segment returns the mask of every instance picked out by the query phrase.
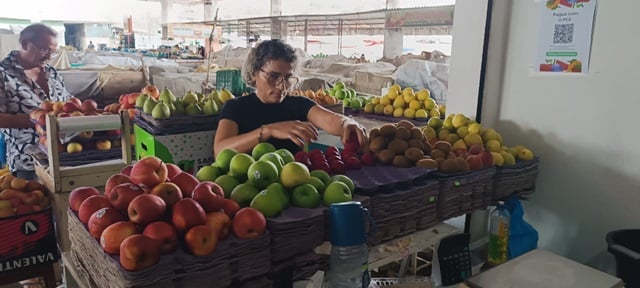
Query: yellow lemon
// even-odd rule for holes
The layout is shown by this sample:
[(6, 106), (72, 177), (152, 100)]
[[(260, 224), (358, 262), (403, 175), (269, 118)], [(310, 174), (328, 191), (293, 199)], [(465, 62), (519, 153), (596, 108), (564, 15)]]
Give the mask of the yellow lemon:
[(397, 97), (393, 102), (393, 106), (396, 108), (404, 108), (406, 104), (403, 98), (401, 97)]
[(391, 103), (391, 99), (387, 96), (383, 96), (379, 101), (381, 102), (379, 103), (385, 106), (390, 104)]
[(490, 140), (486, 142), (485, 145), (488, 150), (492, 152), (500, 152), (501, 150), (501, 144), (499, 141), (495, 140)]
[(416, 100), (411, 100), (409, 103), (409, 108), (416, 110), (420, 109), (422, 106), (420, 101)]
[(402, 108), (396, 108), (393, 112), (393, 117), (403, 117), (404, 113), (404, 109)]
[(533, 159), (534, 157), (534, 155), (532, 151), (526, 148), (524, 148), (520, 150), (518, 154), (518, 160), (527, 161), (529, 161)]
[(482, 125), (478, 123), (473, 123), (468, 126), (468, 133), (471, 134), (479, 134), (482, 128)]
[(389, 90), (389, 91), (386, 96), (388, 96), (389, 99), (393, 100), (397, 98), (398, 96), (398, 92), (394, 90)]
[(494, 160), (494, 164), (497, 166), (504, 166), (502, 165), (506, 162), (505, 161), (501, 154), (496, 152), (491, 152), (492, 155)]
[(418, 119), (424, 119), (428, 118), (428, 114), (426, 110), (422, 109), (417, 109), (415, 113), (415, 118)]
[(372, 97), (371, 103), (375, 105), (380, 104), (380, 102), (381, 98), (379, 97), (374, 97), (373, 99)]
[(413, 119), (415, 116), (415, 110), (411, 108), (408, 108), (404, 110), (404, 117), (406, 118)]
[(439, 105), (439, 108), (438, 109), (440, 113), (440, 115), (446, 115), (446, 105)]
[(394, 109), (395, 108), (391, 105), (386, 105), (383, 110), (384, 115), (393, 115)]
[(434, 118), (440, 118), (440, 112), (436, 109), (431, 109), (433, 110), (429, 110), (429, 117)]
[(432, 99), (432, 98), (428, 98), (424, 100), (424, 108), (427, 110), (433, 110), (435, 108), (436, 104), (435, 100)]
[(418, 100), (423, 101), (430, 97), (430, 91), (426, 89), (422, 89), (416, 93)]
[(374, 109), (374, 113), (377, 114), (383, 114), (384, 108), (385, 106), (381, 104), (376, 104), (378, 105), (375, 105)]
[(406, 103), (409, 103), (417, 98), (416, 97), (414, 94), (404, 94), (403, 96), (403, 100), (404, 99)]
[(364, 112), (368, 113), (372, 113), (374, 112), (375, 104), (371, 103), (367, 103), (364, 108)]

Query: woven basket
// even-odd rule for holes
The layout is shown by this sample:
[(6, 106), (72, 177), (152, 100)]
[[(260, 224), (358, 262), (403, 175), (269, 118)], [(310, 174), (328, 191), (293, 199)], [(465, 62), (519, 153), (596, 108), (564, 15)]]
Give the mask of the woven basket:
[(493, 187), (494, 177), (496, 172), (496, 168), (488, 168), (473, 173), (476, 181), (471, 183), (472, 189), (472, 193), (471, 197), (472, 201), (472, 210), (482, 209), (487, 207), (490, 203), (490, 198), (493, 192)]
[(74, 265), (91, 277), (98, 288), (145, 287), (229, 287), (233, 278), (243, 280), (266, 274), (270, 269), (270, 237), (268, 233), (258, 238), (250, 240), (239, 240), (232, 236), (219, 243), (217, 249), (212, 255), (199, 257), (191, 255), (179, 249), (171, 254), (162, 255), (157, 264), (145, 270), (133, 272), (126, 271), (119, 264), (118, 255), (109, 255), (104, 253), (98, 241), (89, 234), (84, 224), (80, 222), (74, 213), (68, 210), (69, 234)]
[(434, 176), (440, 181), (440, 193), (438, 199), (438, 216), (440, 220), (445, 220), (451, 218), (460, 216), (486, 206), (488, 204), (486, 194), (491, 194), (492, 189), (491, 184), (495, 172), (495, 168), (487, 168), (481, 170), (470, 172), (451, 174), (434, 173)]
[(498, 167), (494, 176), (492, 200), (494, 201), (504, 200), (512, 195), (527, 196), (535, 192), (535, 184), (538, 172), (539, 161), (539, 157), (535, 157), (532, 161), (520, 162), (515, 165)]

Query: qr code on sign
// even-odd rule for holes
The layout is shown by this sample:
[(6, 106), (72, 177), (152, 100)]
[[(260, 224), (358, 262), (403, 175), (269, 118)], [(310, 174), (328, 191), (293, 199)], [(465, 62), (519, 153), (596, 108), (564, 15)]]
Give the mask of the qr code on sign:
[(565, 44), (572, 43), (573, 41), (574, 25), (573, 23), (571, 24), (555, 24), (553, 44)]

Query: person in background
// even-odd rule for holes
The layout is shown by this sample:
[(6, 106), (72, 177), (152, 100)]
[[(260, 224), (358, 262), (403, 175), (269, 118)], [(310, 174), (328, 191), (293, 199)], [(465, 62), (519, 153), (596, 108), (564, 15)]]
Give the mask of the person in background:
[(293, 97), (287, 96), (287, 91), (298, 83), (298, 78), (293, 76), (293, 69), (296, 59), (295, 50), (280, 40), (276, 39), (262, 42), (250, 52), (242, 72), (244, 80), (251, 86), (256, 87), (256, 92), (249, 95), (235, 98), (226, 102), (221, 111), (221, 116), (215, 136), (214, 151), (215, 155), (226, 148), (232, 148), (240, 152), (250, 152), (256, 145), (262, 142), (268, 142), (272, 144), (278, 149), (285, 148), (294, 153), (301, 150), (303, 146), (317, 139), (318, 135), (317, 128), (324, 130), (329, 134), (341, 137), (343, 143), (350, 141), (358, 141), (361, 147), (366, 147), (368, 140), (365, 128), (351, 118), (333, 112), (305, 97)]
[(95, 51), (95, 47), (93, 43), (91, 42), (93, 41), (90, 41), (88, 46), (87, 49), (89, 51)]
[(15, 176), (31, 180), (36, 178), (33, 162), (30, 154), (39, 150), (38, 145), (38, 136), (34, 129), (34, 124), (30, 122), (29, 113), (40, 106), (44, 100), (59, 101), (67, 101), (71, 96), (63, 84), (63, 80), (57, 71), (47, 63), (58, 46), (56, 38), (57, 34), (54, 30), (44, 24), (32, 24), (21, 31), (19, 36), (20, 50), (11, 51), (8, 56), (0, 64), (0, 130), (5, 136), (7, 155), (7, 161), (11, 171)]

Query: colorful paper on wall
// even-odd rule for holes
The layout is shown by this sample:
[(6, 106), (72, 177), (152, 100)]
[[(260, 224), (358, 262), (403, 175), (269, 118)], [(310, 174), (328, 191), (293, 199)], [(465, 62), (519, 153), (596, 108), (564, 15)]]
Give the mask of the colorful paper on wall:
[(561, 72), (584, 73), (588, 72), (593, 25), (597, 0), (545, 0), (535, 2), (540, 6), (539, 29), (539, 36), (535, 62), (538, 72)]

